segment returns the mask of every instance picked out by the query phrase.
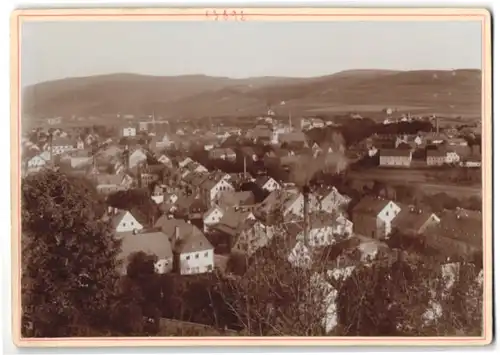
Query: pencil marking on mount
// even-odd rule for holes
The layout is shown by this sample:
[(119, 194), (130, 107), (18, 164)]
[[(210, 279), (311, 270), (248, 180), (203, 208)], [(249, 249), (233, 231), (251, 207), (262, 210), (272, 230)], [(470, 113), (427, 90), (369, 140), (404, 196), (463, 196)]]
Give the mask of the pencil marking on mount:
[(243, 22), (241, 21), (246, 21), (246, 18), (243, 10), (214, 9), (212, 10), (206, 10), (206, 17), (212, 20), (217, 21), (228, 21), (232, 20), (237, 21)]

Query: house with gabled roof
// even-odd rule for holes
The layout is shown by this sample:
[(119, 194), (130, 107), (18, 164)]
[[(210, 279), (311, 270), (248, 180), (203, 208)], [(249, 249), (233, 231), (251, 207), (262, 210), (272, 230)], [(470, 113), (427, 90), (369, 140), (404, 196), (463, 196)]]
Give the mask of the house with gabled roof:
[(111, 225), (115, 234), (126, 233), (136, 233), (145, 228), (130, 211), (122, 210), (115, 208), (110, 207), (107, 216), (111, 221)]
[(173, 265), (173, 256), (172, 247), (167, 235), (160, 230), (155, 229), (151, 230), (143, 230), (136, 233), (124, 232), (118, 236), (121, 240), (121, 249), (117, 258), (120, 262), (120, 275), (126, 275), (128, 266), (131, 261), (134, 254), (141, 252), (145, 253), (148, 255), (153, 255), (157, 258), (154, 262), (154, 269), (157, 274), (164, 274), (172, 271)]
[(163, 154), (156, 160), (162, 164), (166, 166), (170, 167), (174, 166), (173, 165), (172, 161), (167, 155)]
[(309, 146), (307, 137), (304, 132), (300, 131), (293, 131), (285, 133), (284, 133), (280, 135), (278, 140), (281, 145), (285, 144), (290, 147), (301, 147), (299, 148), (307, 147)]
[(224, 191), (219, 194), (216, 202), (218, 206), (224, 210), (227, 209), (247, 205), (253, 205), (255, 202), (255, 197), (252, 191)]
[(66, 137), (62, 137), (56, 136), (52, 139), (51, 147), (52, 145), (52, 154), (57, 155), (63, 154), (64, 153), (69, 152), (75, 149), (76, 144), (77, 143)]
[(266, 191), (270, 192), (281, 189), (281, 185), (274, 179), (272, 177), (266, 176), (260, 176), (256, 178), (255, 183), (262, 189)]
[(183, 168), (189, 164), (194, 162), (195, 161), (190, 158), (191, 157), (186, 157), (185, 159), (180, 162), (178, 163), (180, 164), (178, 164), (180, 168)]
[(208, 172), (208, 169), (198, 162), (192, 161), (194, 162), (190, 162), (183, 167), (185, 169), (191, 172), (199, 173), (203, 173)]
[(441, 251), (446, 255), (456, 255), (461, 256), (470, 255), (475, 252), (479, 251), (483, 249), (483, 214), (479, 211), (473, 211), (459, 208), (455, 210), (447, 210), (439, 214), (439, 223), (435, 223), (425, 229), (424, 233), (426, 243), (430, 246)]
[(221, 159), (219, 160), (235, 161), (236, 159), (236, 154), (234, 150), (230, 148), (214, 148), (210, 150), (209, 154), (209, 158), (215, 160)]
[[(259, 213), (266, 220), (277, 214), (285, 219), (292, 220), (298, 220), (302, 219), (304, 207), (304, 195), (299, 191), (292, 189), (282, 189), (280, 190), (276, 190), (270, 193), (267, 197), (259, 206)], [(318, 205), (315, 194), (310, 194), (309, 198), (311, 208)]]
[(137, 128), (131, 125), (127, 125), (123, 127), (120, 130), (122, 137), (135, 137), (137, 134)]
[(243, 253), (249, 256), (253, 255), (258, 250), (266, 246), (271, 241), (274, 234), (274, 229), (270, 226), (266, 226), (261, 222), (253, 218), (253, 215), (249, 215), (238, 227), (235, 231), (231, 250), (234, 252), (238, 252)]
[(307, 246), (313, 248), (336, 244), (337, 243), (351, 237), (353, 232), (353, 223), (345, 217), (341, 215), (334, 215), (323, 212), (313, 212), (309, 217), (309, 227), (308, 240), (305, 240), (303, 228), (300, 230), (296, 237), (296, 241), (302, 241)]
[(169, 135), (166, 133), (162, 135), (152, 136), (150, 143), (150, 148), (153, 149), (162, 149), (167, 148), (174, 144), (174, 141), (170, 139)]
[(234, 251), (244, 253), (251, 256), (256, 250), (266, 245), (272, 237), (273, 228), (266, 226), (257, 220), (251, 209), (247, 208), (236, 207), (225, 210), (223, 216), (217, 224), (211, 226), (212, 230), (228, 237), (230, 248)]
[(165, 200), (165, 195), (167, 195), (167, 188), (169, 188), (165, 185), (156, 183), (153, 189), (151, 195), (151, 199), (157, 204), (162, 204)]
[(317, 195), (318, 204), (317, 209), (325, 212), (332, 213), (337, 212), (340, 210), (344, 211), (347, 207), (351, 200), (350, 196), (343, 195), (333, 186), (323, 186), (313, 192)]
[(159, 218), (155, 224), (155, 228), (158, 228), (167, 235), (172, 247), (173, 255), (173, 271), (185, 275), (205, 273), (214, 271), (214, 248), (201, 231), (195, 226), (188, 222), (179, 219), (175, 219), (168, 215), (164, 215)]
[(93, 143), (98, 141), (98, 136), (94, 134), (90, 133), (88, 134), (87, 134), (83, 140), (86, 146), (91, 146)]
[(50, 153), (46, 151), (45, 151), (38, 154), (32, 156), (26, 161), (27, 170), (31, 172), (33, 171), (37, 171), (46, 166), (47, 166), (50, 160)]
[(95, 178), (96, 184), (96, 188), (99, 193), (106, 195), (120, 191), (128, 190), (133, 184), (133, 179), (127, 174), (96, 174)]
[(381, 239), (385, 239), (392, 233), (392, 222), (401, 211), (401, 209), (395, 202), (377, 197), (366, 196), (353, 208), (352, 215), (352, 220), (354, 224), (354, 232), (363, 236)]
[(438, 216), (427, 209), (411, 205), (407, 205), (399, 203), (398, 206), (402, 209), (392, 221), (393, 229), (409, 235), (422, 235), (429, 228), (441, 222)]
[(76, 149), (81, 150), (85, 149), (85, 142), (80, 138), (82, 137), (78, 137), (76, 143)]
[(380, 166), (397, 167), (410, 167), (412, 160), (412, 149), (380, 149)]
[(194, 192), (187, 194), (181, 194), (175, 203), (176, 216), (177, 215), (181, 216), (190, 220), (203, 219), (203, 214), (210, 208), (202, 198), (200, 194)]
[(210, 228), (213, 226), (218, 224), (224, 215), (224, 210), (219, 207), (216, 205), (210, 209), (206, 212), (204, 213), (203, 217), (204, 231), (205, 233), (209, 232)]
[(136, 148), (134, 151), (129, 154), (128, 161), (128, 167), (129, 169), (133, 169), (137, 167), (138, 165), (147, 161), (147, 155), (145, 151), (141, 148)]
[(211, 174), (209, 174), (207, 178), (203, 180), (203, 181), (199, 187), (202, 194), (202, 198), (203, 198), (207, 205), (213, 205), (216, 201), (220, 193), (230, 191), (234, 191), (234, 188), (225, 178), (221, 177), (220, 178)]
[(445, 150), (441, 149), (436, 149), (432, 150), (427, 150), (427, 152), (426, 161), (428, 166), (441, 166), (445, 164), (446, 162), (446, 157), (447, 155)]

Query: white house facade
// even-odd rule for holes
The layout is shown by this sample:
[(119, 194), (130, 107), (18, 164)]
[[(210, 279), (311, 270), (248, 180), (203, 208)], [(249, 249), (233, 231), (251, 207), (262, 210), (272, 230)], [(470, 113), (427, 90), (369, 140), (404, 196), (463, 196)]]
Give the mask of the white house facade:
[(211, 203), (213, 203), (217, 200), (218, 196), (221, 192), (231, 191), (235, 191), (234, 187), (226, 180), (225, 179), (221, 179), (210, 189), (209, 194), (209, 198)]
[(333, 187), (331, 191), (319, 201), (319, 210), (324, 211), (330, 213), (337, 211), (342, 207), (348, 205), (351, 200), (348, 196), (345, 196), (339, 193), (337, 189)]
[(115, 218), (116, 218), (115, 223), (115, 232), (118, 233), (130, 232), (139, 231), (143, 229), (143, 225), (138, 222), (130, 212), (126, 211), (122, 211), (122, 212), (118, 214)]
[(377, 218), (377, 227), (383, 230), (386, 237), (391, 233), (392, 229), (392, 222), (397, 215), (401, 212), (401, 208), (397, 204), (390, 200), (385, 207), (378, 213)]
[(136, 149), (129, 157), (129, 168), (133, 168), (137, 166), (141, 163), (145, 162), (147, 160), (147, 156), (146, 155), (141, 149)]
[(460, 162), (460, 157), (455, 151), (451, 151), (446, 153), (445, 162), (448, 164), (455, 164)]
[(124, 127), (122, 131), (122, 136), (125, 137), (135, 137), (137, 135), (136, 128), (134, 127)]
[(200, 251), (185, 253), (181, 253), (179, 257), (180, 261), (180, 274), (185, 275), (205, 273), (212, 272), (214, 269), (214, 248), (209, 249)]
[(219, 206), (214, 206), (213, 208), (208, 211), (205, 215), (203, 220), (204, 224), (204, 232), (207, 232), (210, 228), (211, 226), (215, 225), (220, 222), (220, 221), (224, 215), (224, 213), (221, 208), (217, 207)]
[(158, 162), (159, 162), (164, 165), (168, 166), (172, 166), (172, 162), (170, 158), (169, 158), (164, 154), (163, 154), (158, 158)]
[(35, 156), (28, 160), (27, 165), (28, 169), (34, 171), (34, 170), (38, 170), (45, 166), (47, 163), (48, 159), (45, 159), (45, 156), (42, 154)]

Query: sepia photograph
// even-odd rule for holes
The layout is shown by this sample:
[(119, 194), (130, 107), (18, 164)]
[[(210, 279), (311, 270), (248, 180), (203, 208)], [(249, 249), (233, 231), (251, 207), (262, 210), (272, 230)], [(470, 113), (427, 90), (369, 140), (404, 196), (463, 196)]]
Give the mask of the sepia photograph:
[(12, 15), (12, 91), (13, 330), (18, 346), (91, 345), (179, 345), (181, 341), (198, 345), (243, 345), (441, 344), (489, 344), (492, 338), (491, 61), (490, 13), (479, 9), (418, 10), (232, 9), (93, 10), (19, 10)]

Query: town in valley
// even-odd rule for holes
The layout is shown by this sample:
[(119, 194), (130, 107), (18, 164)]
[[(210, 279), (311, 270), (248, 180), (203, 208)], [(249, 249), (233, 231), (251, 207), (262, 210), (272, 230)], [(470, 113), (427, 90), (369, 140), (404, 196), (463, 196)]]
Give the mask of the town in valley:
[(234, 79), (199, 76), (158, 77), (135, 74), (108, 74), (40, 83), (24, 88), (19, 169), (21, 181), (21, 333), (25, 338), (171, 336), (481, 336), (483, 332), (483, 180), (481, 94), (482, 70), (455, 69), (451, 70), (351, 70), (314, 78), (266, 78)]

